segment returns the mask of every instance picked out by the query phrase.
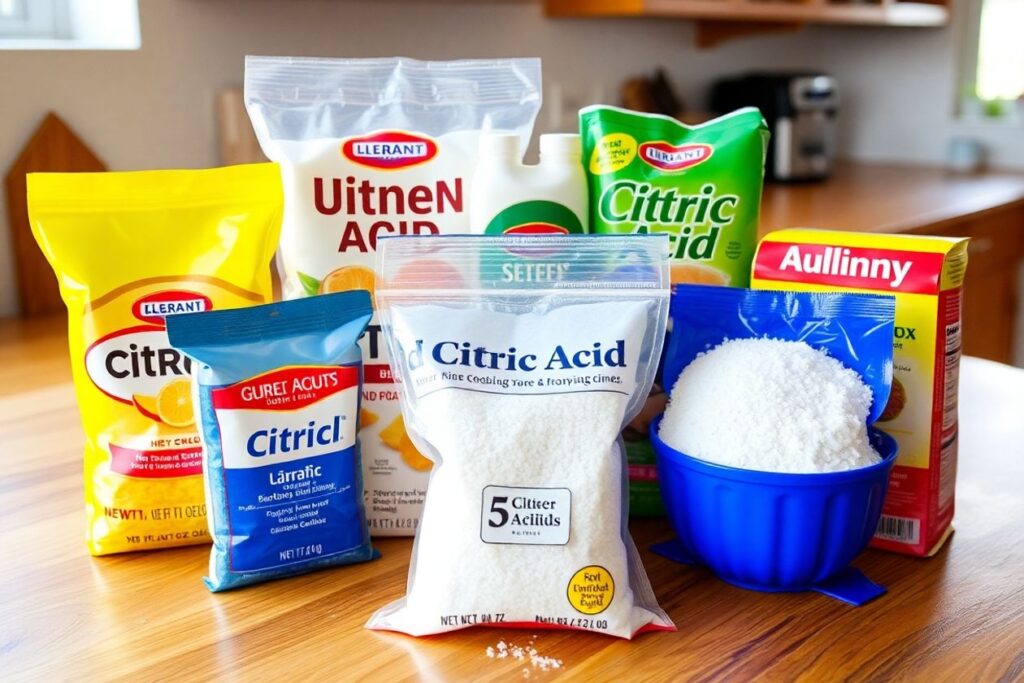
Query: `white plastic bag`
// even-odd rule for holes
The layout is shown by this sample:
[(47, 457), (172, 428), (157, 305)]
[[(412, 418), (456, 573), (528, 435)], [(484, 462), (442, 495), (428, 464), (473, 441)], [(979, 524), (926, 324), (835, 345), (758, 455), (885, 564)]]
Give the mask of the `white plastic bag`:
[[(481, 131), (518, 133), (525, 149), (541, 101), (540, 60), (510, 59), (427, 62), (403, 58), (369, 59), (333, 59), (249, 56), (245, 68), (245, 102), (264, 153), (281, 165), (285, 196), (284, 217), (277, 260), (285, 299), (349, 289), (373, 289), (374, 252), (379, 237), (387, 235), (469, 233), (468, 199)], [(430, 462), (415, 450), (404, 429), (378, 321), (373, 319), (362, 342), (365, 372), (360, 431), (364, 462), (368, 520), (373, 535), (413, 535), (420, 514)]]
[(382, 240), (379, 251), (377, 300), (401, 393), (403, 414), (415, 444), (435, 463), (413, 554), (406, 597), (376, 612), (367, 627), (425, 635), (485, 624), (529, 628), (577, 628), (628, 638), (642, 631), (675, 628), (658, 607), (627, 528), (628, 502), (621, 430), (640, 408), (652, 382), (663, 341), (669, 296), (666, 235), (636, 236), (502, 236), (404, 237)]

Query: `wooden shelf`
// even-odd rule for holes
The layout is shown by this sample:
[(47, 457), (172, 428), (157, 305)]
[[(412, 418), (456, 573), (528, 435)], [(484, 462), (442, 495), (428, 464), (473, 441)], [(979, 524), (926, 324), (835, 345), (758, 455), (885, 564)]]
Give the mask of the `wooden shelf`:
[(784, 0), (545, 0), (546, 15), (552, 17), (656, 17), (724, 21), (799, 24), (805, 23), (921, 27), (946, 25), (949, 20), (949, 9), (943, 4), (932, 2), (909, 2), (886, 0), (872, 4), (830, 2), (823, 0), (788, 1)]

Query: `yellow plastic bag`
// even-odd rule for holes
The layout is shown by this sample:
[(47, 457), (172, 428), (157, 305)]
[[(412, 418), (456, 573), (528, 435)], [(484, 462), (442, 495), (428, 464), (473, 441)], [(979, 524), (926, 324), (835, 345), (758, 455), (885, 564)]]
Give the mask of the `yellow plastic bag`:
[(216, 169), (114, 173), (28, 174), (28, 205), (33, 234), (56, 273), (68, 311), (71, 363), (86, 439), (84, 466), (88, 548), (95, 555), (208, 542), (201, 462), (201, 448), (192, 410), (189, 359), (169, 346), (163, 320), (176, 313), (257, 305), (271, 300), (270, 260), (278, 242), (283, 199), (279, 172), (275, 164), (256, 164)]

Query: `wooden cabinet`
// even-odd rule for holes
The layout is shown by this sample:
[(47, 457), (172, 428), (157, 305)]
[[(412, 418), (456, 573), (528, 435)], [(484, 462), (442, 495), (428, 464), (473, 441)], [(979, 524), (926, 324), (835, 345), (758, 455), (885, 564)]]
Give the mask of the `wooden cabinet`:
[(1014, 338), (1017, 309), (1017, 297), (1018, 279), (1016, 270), (1007, 268), (989, 272), (973, 270), (965, 283), (963, 315), (963, 354), (970, 355), (1011, 364), (1014, 357)]
[(1011, 364), (1014, 358), (1016, 325), (1019, 312), (1020, 265), (1024, 259), (1024, 206), (1019, 204), (989, 211), (951, 223), (938, 229), (931, 229), (927, 226), (912, 231), (917, 233), (969, 237), (968, 264), (964, 288), (963, 315), (963, 353)]

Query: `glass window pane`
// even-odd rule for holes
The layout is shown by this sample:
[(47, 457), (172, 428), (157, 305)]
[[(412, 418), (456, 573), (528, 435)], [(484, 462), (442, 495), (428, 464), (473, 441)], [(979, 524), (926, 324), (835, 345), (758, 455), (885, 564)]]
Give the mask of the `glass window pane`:
[(0, 0), (0, 17), (14, 19), (24, 19), (26, 15), (26, 0)]
[(977, 83), (977, 95), (984, 100), (1001, 99), (1015, 99), (1024, 93), (1024, 42), (1021, 38), (1021, 29), (1024, 25), (1024, 0), (984, 0), (982, 11), (979, 44)]

